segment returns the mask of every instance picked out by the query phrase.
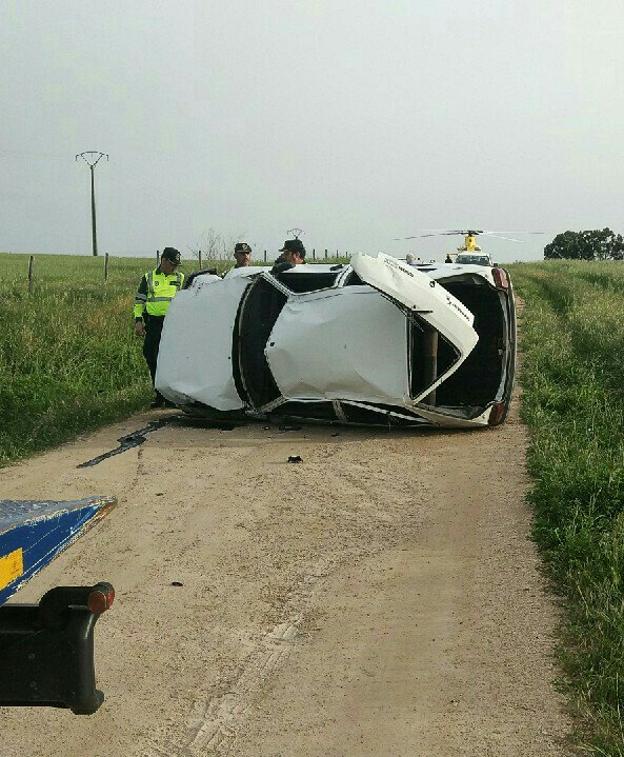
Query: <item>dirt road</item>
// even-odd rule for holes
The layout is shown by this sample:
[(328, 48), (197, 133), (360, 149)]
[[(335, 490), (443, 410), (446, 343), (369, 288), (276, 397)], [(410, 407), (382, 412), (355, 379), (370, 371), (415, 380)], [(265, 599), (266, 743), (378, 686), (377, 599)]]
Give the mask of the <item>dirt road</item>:
[[(116, 438), (139, 427), (155, 415), (143, 415), (18, 466), (0, 471), (0, 497), (20, 499), (69, 499), (94, 494), (116, 494), (121, 502), (116, 510), (21, 593), (20, 601), (35, 600), (52, 584), (110, 580), (117, 589), (117, 603), (97, 627), (98, 683), (107, 695), (102, 709), (89, 719), (49, 709), (0, 710), (0, 756), (54, 757), (166, 757), (210, 755), (281, 756), (540, 756), (565, 754), (569, 725), (553, 687), (552, 632), (557, 617), (538, 574), (524, 494), (524, 431), (514, 415), (504, 428), (474, 432), (381, 432), (310, 427), (285, 433), (255, 425), (229, 431), (169, 426), (151, 435), (143, 446), (81, 471), (75, 465), (115, 446)], [(290, 454), (302, 455), (303, 464), (287, 464)]]

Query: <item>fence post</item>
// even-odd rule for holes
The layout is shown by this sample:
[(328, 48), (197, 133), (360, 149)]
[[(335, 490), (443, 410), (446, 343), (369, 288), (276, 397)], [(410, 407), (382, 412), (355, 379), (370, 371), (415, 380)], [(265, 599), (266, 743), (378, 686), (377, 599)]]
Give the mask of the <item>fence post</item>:
[(201, 249), (199, 249), (198, 254), (199, 266), (200, 271), (202, 267), (202, 253)]
[(265, 248), (264, 253), (264, 261), (266, 264), (267, 260), (267, 252)]
[(158, 267), (160, 260), (160, 254), (159, 250), (156, 250), (156, 261)]
[(312, 259), (315, 260), (316, 260), (315, 249), (316, 248), (313, 248), (312, 253)]
[(105, 252), (104, 267), (104, 281), (107, 282), (108, 274), (109, 254)]
[(325, 258), (327, 261), (328, 256), (328, 252), (327, 248), (325, 248), (324, 253)]
[(29, 259), (28, 276), (28, 290), (30, 294), (32, 292), (33, 280), (33, 275), (34, 263), (35, 259), (32, 254)]

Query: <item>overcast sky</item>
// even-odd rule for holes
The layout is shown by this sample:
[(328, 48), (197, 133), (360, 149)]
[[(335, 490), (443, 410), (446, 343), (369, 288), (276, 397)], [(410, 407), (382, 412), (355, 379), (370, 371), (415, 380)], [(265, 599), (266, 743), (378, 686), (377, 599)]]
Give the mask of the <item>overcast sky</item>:
[(500, 261), (541, 258), (543, 247), (558, 231), (606, 227), (624, 233), (624, 3), (618, 0), (309, 0), (174, 0), (0, 0), (0, 251), (90, 253), (89, 168), (73, 159), (83, 150), (100, 150), (111, 155), (95, 169), (100, 252), (142, 256), (170, 244), (185, 253), (205, 240), (210, 228), (230, 240), (240, 237), (273, 255), (291, 227), (301, 227), (307, 248), (420, 253), (439, 257), (462, 240), (448, 237), (394, 243), (392, 239), (432, 229), (471, 227), (549, 232), (519, 245), (492, 239), (482, 245)]

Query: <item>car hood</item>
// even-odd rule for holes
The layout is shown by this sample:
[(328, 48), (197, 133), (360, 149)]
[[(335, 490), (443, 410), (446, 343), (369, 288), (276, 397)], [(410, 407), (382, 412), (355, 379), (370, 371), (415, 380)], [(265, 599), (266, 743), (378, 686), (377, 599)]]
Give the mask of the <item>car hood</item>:
[(223, 280), (217, 277), (200, 277), (190, 289), (180, 291), (171, 304), (163, 325), (156, 377), (156, 388), (168, 399), (180, 405), (195, 402), (201, 402), (222, 411), (241, 409), (244, 404), (237, 391), (233, 376), (232, 357), (232, 342), (234, 326), (241, 297), (250, 283), (248, 278), (239, 276)]

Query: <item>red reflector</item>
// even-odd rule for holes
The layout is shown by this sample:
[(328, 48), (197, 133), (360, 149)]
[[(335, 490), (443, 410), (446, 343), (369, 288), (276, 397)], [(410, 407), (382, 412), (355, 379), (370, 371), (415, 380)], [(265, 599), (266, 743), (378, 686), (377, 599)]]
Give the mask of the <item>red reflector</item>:
[(498, 425), (503, 422), (506, 416), (507, 407), (506, 403), (502, 402), (497, 402), (492, 405), (488, 421), (488, 425)]
[(109, 584), (104, 586), (96, 587), (89, 593), (87, 601), (87, 608), (93, 613), (98, 615), (103, 613), (111, 607), (114, 601), (115, 595), (115, 589)]
[(507, 275), (505, 270), (499, 267), (495, 267), (492, 269), (492, 273), (496, 286), (500, 288), (506, 289), (509, 287), (509, 283)]

